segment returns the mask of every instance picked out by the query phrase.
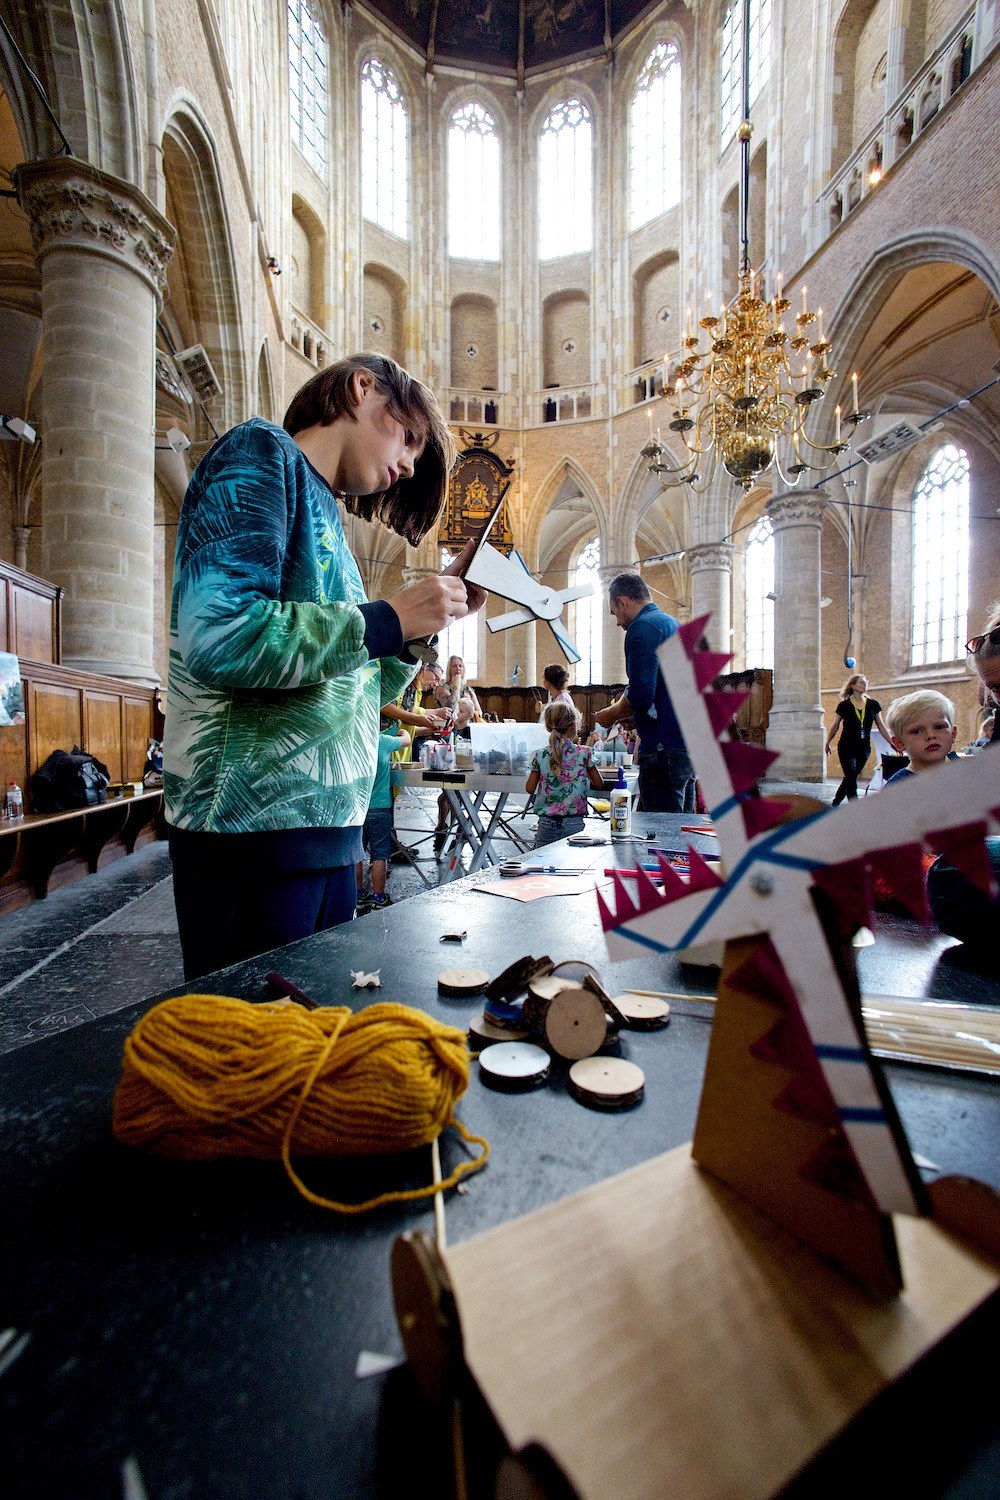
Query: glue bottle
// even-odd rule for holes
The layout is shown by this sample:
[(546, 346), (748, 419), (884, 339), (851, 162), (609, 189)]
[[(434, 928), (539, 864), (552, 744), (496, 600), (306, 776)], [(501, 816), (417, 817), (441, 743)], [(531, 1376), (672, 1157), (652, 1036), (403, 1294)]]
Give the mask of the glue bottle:
[(611, 818), (611, 841), (621, 841), (631, 838), (631, 795), (626, 783), (623, 766), (619, 765), (617, 782), (610, 792)]

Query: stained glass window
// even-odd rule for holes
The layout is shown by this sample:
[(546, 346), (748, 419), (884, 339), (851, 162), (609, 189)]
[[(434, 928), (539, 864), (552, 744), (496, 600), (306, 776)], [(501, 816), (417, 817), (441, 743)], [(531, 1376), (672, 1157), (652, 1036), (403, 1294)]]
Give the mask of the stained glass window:
[(579, 99), (571, 98), (559, 103), (551, 110), (543, 126), (539, 146), (539, 257), (545, 260), (590, 250), (592, 243), (592, 130), (590, 113)]
[(326, 175), (327, 159), (327, 116), (328, 100), (326, 36), (309, 0), (287, 0), (291, 139), (312, 167), (321, 175)]
[(949, 443), (936, 451), (925, 468), (914, 493), (912, 531), (912, 617), (910, 662), (913, 666), (952, 661), (963, 656), (967, 627), (969, 552), (969, 462), (965, 451)]
[[(743, 101), (742, 54), (742, 4), (736, 0), (727, 7), (723, 23), (721, 57), (721, 146), (725, 147), (735, 133), (742, 116)], [(752, 105), (769, 79), (771, 42), (771, 0), (750, 0), (750, 101)]]
[(488, 261), (500, 261), (500, 144), (493, 118), (480, 104), (471, 101), (455, 111), (451, 118), (448, 137), (448, 248), (450, 256)]
[(745, 665), (746, 669), (774, 667), (774, 619), (773, 598), (766, 597), (774, 592), (774, 573), (775, 543), (770, 519), (764, 515), (755, 523), (748, 536), (745, 555)]
[(362, 137), (361, 143), (362, 209), (364, 217), (402, 238), (408, 237), (408, 125), (406, 108), (397, 82), (391, 70), (376, 58), (372, 58), (363, 66), (361, 91)]
[(635, 230), (680, 201), (681, 122), (681, 68), (676, 46), (661, 43), (653, 49), (645, 63), (631, 101), (629, 117), (630, 187), (630, 229)]

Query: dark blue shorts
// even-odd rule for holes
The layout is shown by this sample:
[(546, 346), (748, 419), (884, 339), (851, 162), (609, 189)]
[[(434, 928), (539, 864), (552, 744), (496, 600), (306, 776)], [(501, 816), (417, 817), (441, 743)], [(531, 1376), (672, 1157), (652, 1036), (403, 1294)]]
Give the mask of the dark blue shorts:
[(363, 829), (363, 838), (364, 846), (372, 860), (388, 861), (391, 853), (393, 824), (391, 808), (370, 808), (366, 817)]

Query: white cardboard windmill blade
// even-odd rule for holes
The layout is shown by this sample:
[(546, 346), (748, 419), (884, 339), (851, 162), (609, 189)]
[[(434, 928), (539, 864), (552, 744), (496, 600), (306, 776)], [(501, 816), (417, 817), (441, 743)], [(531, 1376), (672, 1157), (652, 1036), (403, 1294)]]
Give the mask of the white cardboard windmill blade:
[(855, 904), (865, 890), (864, 865), (881, 864), (887, 852), (896, 871), (918, 868), (923, 844), (943, 853), (987, 890), (990, 878), (982, 839), (990, 826), (1000, 826), (1000, 752), (992, 751), (950, 765), (846, 809), (828, 809), (776, 827), (791, 805), (748, 795), (777, 755), (753, 745), (720, 739), (747, 694), (711, 690), (711, 685), (730, 657), (697, 648), (708, 617), (684, 625), (658, 649), (660, 665), (719, 840), (723, 880), (692, 849), (688, 883), (661, 860), (662, 893), (640, 869), (628, 884), (616, 876), (614, 911), (597, 895), (610, 958), (633, 958), (644, 951), (668, 952), (713, 940), (768, 938), (798, 1004), (845, 1132), (880, 1210), (917, 1212), (912, 1161), (886, 1114), (884, 1093), (862, 1039), (813, 898), (817, 887)]
[(469, 581), (521, 607), (487, 620), (487, 626), (493, 633), (538, 620), (547, 623), (566, 659), (573, 665), (580, 660), (580, 655), (562, 623), (561, 617), (564, 605), (593, 592), (593, 584), (577, 585), (564, 590), (548, 588), (536, 581), (515, 549), (509, 558), (486, 542), (480, 548), (465, 574)]

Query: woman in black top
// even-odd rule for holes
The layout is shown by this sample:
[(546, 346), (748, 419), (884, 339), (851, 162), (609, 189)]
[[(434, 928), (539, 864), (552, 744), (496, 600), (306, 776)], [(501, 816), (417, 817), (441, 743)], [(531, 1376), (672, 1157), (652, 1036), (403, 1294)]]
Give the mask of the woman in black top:
[(835, 738), (840, 735), (837, 749), (844, 775), (833, 802), (834, 807), (846, 798), (857, 799), (857, 780), (870, 755), (872, 726), (877, 727), (882, 735), (891, 742), (891, 736), (881, 716), (881, 705), (875, 700), (867, 697), (867, 678), (857, 673), (844, 684), (836, 711), (837, 718), (829, 733), (825, 748), (828, 756)]

